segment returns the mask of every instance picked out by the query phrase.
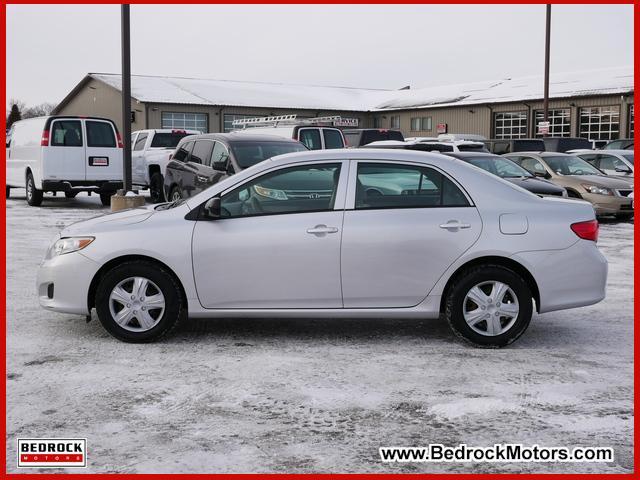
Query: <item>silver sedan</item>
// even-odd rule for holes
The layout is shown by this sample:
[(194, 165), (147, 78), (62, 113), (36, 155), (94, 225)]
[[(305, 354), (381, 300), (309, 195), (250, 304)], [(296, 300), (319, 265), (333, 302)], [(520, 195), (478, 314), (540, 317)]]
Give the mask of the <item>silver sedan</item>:
[(541, 313), (593, 304), (604, 299), (608, 264), (596, 246), (598, 227), (592, 206), (587, 202), (557, 198), (542, 198), (469, 164), (437, 154), (381, 149), (351, 149), (289, 154), (267, 160), (226, 179), (188, 200), (129, 210), (80, 222), (63, 230), (47, 252), (37, 275), (37, 291), (42, 307), (55, 311), (89, 316), (94, 307), (104, 328), (118, 339), (131, 342), (150, 342), (172, 331), (185, 317), (384, 317), (416, 319), (446, 317), (454, 333), (477, 346), (506, 346), (525, 332), (534, 310)]

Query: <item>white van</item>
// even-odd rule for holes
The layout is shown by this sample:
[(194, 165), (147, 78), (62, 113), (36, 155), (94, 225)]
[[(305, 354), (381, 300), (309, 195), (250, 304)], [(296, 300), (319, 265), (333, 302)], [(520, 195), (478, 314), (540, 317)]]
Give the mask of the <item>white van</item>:
[(27, 202), (34, 207), (40, 205), (43, 199), (43, 192), (64, 192), (67, 198), (74, 198), (80, 191), (98, 192), (103, 205), (110, 205), (110, 197), (123, 185), (123, 154), (121, 138), (113, 121), (101, 118), (68, 116), (46, 116), (19, 121), (13, 124), (6, 143), (6, 197), (9, 198), (11, 188), (26, 188)]

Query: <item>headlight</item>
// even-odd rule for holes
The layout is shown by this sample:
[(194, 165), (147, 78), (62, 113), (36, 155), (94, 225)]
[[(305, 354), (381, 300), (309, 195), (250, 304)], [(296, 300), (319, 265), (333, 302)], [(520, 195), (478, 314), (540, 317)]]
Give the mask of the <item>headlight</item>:
[(607, 188), (594, 185), (590, 184), (584, 184), (582, 185), (589, 193), (593, 194), (606, 195), (610, 196), (613, 195), (613, 191)]
[(49, 253), (49, 258), (56, 256), (65, 254), (70, 253), (81, 250), (87, 246), (94, 241), (94, 237), (69, 237), (67, 238), (62, 238), (56, 241), (52, 246)]
[(254, 188), (257, 194), (265, 197), (277, 200), (287, 200), (287, 196), (285, 192), (281, 190), (265, 188), (258, 185), (254, 185)]

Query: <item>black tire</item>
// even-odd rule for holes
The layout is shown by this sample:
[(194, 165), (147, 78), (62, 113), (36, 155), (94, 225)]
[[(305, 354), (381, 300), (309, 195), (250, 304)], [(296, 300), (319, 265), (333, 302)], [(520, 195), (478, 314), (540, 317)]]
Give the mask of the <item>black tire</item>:
[(111, 197), (113, 194), (113, 192), (107, 192), (105, 193), (100, 193), (100, 199), (103, 206), (110, 206), (111, 204)]
[(9, 186), (6, 186), (6, 197), (7, 199), (10, 198), (10, 190), (11, 190)]
[(174, 201), (179, 200), (183, 198), (183, 195), (181, 189), (176, 185), (175, 185), (171, 188), (168, 200), (170, 201)]
[(160, 203), (165, 202), (164, 185), (164, 180), (162, 175), (159, 171), (152, 174), (150, 180), (150, 184), (149, 188), (150, 192), (150, 199), (151, 203)]
[[(156, 341), (176, 328), (183, 317), (185, 307), (180, 288), (175, 277), (159, 265), (143, 260), (136, 260), (123, 263), (115, 267), (103, 276), (97, 287), (95, 303), (99, 320), (105, 329), (116, 338), (124, 342), (137, 343), (146, 343)], [(165, 300), (165, 308), (156, 324), (147, 331), (132, 331), (118, 324), (112, 315), (109, 303), (111, 293), (118, 284), (131, 277), (140, 277), (150, 280), (160, 290)], [(129, 328), (136, 328), (137, 319), (133, 317), (128, 324)]]
[(27, 175), (26, 184), (26, 195), (27, 203), (31, 206), (40, 206), (43, 200), (43, 194), (42, 190), (36, 189), (35, 184), (32, 173), (30, 171)]
[[(459, 337), (475, 346), (487, 348), (494, 348), (503, 347), (510, 344), (520, 337), (526, 330), (531, 320), (533, 311), (531, 290), (523, 278), (512, 270), (499, 265), (484, 265), (473, 267), (459, 275), (450, 288), (447, 295), (445, 315), (452, 330)], [(466, 296), (473, 287), (491, 281), (500, 282), (508, 286), (517, 298), (519, 309), (517, 316), (509, 329), (498, 335), (481, 334), (471, 328), (465, 319), (463, 310)], [(506, 328), (510, 321), (502, 316), (498, 321)], [(487, 311), (487, 318), (493, 319), (489, 310), (496, 305), (485, 307)], [(483, 321), (479, 321), (477, 329), (482, 330)], [(484, 326), (488, 329), (487, 321), (484, 321)]]
[(631, 220), (634, 216), (634, 214), (632, 213), (620, 213), (615, 215), (615, 218), (622, 221), (627, 221)]
[(80, 192), (74, 191), (66, 191), (68, 192), (64, 192), (65, 197), (69, 199), (71, 199), (75, 198), (78, 194)]

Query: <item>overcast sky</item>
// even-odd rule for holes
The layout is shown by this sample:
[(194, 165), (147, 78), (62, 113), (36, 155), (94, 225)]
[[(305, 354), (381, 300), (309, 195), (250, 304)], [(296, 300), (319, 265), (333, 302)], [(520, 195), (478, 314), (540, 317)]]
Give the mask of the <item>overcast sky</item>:
[[(434, 5), (281, 5), (271, 6), (183, 5), (179, 6), (133, 5), (131, 9), (132, 73), (139, 74), (382, 88), (416, 87), (539, 74), (543, 71), (545, 7), (541, 5), (438, 6)], [(120, 73), (120, 6), (114, 5), (7, 5), (7, 98), (17, 98), (27, 103), (58, 102), (89, 72)], [(584, 70), (633, 64), (633, 5), (553, 5), (551, 69), (558, 72)]]

